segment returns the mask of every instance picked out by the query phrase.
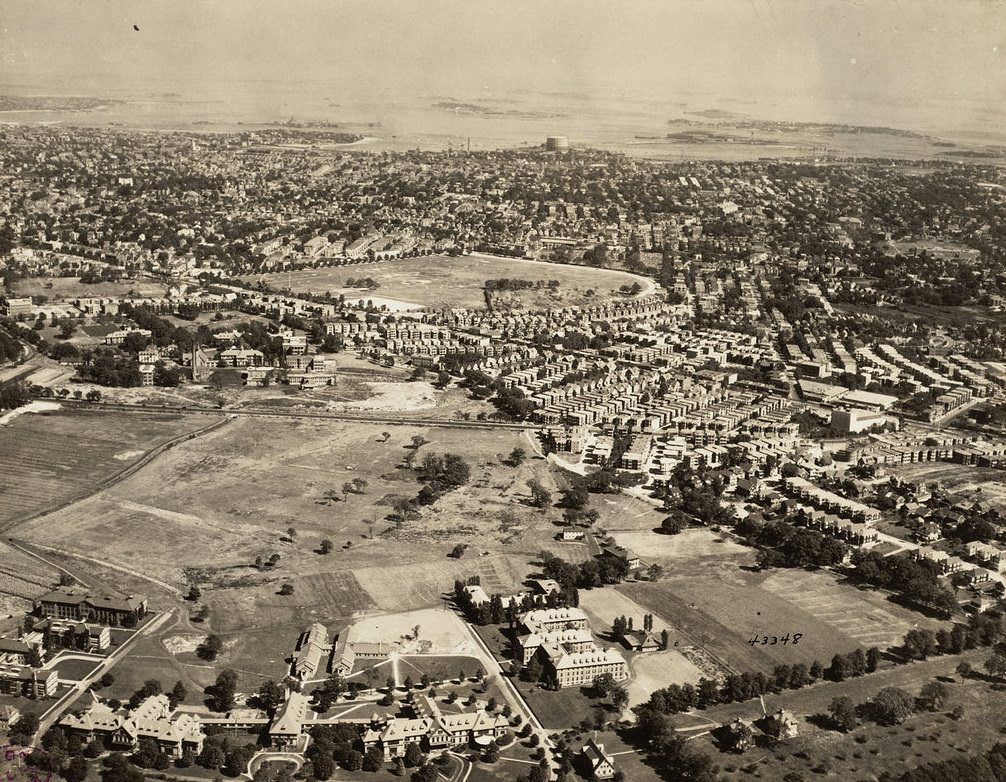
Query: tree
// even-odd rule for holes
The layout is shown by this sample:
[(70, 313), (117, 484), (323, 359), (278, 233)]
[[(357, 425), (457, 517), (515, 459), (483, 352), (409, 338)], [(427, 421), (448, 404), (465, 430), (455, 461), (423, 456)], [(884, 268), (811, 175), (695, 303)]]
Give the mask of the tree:
[(322, 540), (320, 544), (319, 551), (323, 554), (327, 555), (333, 550), (334, 546), (333, 542), (328, 538)]
[(664, 518), (661, 524), (661, 532), (672, 535), (680, 533), (687, 525), (688, 521), (684, 514), (680, 512), (677, 512)]
[(525, 461), (527, 454), (525, 449), (518, 446), (511, 451), (508, 458), (508, 462), (511, 467), (518, 468)]
[(949, 689), (944, 683), (937, 681), (933, 681), (924, 685), (920, 693), (920, 698), (930, 711), (938, 711), (945, 705), (950, 694)]
[(615, 681), (613, 675), (609, 673), (606, 673), (596, 676), (593, 683), (593, 687), (598, 696), (602, 698), (606, 697), (611, 693), (612, 689), (615, 685)]
[(206, 693), (209, 697), (208, 704), (212, 711), (225, 712), (234, 709), (237, 679), (237, 673), (230, 669), (226, 669), (218, 674), (214, 684), (206, 688)]
[(406, 747), (404, 757), (405, 765), (410, 768), (421, 766), (425, 761), (425, 757), (418, 743), (414, 742), (410, 742)]
[(197, 656), (206, 661), (212, 661), (216, 659), (223, 647), (222, 639), (218, 635), (211, 634), (204, 639), (202, 643), (196, 649)]
[(355, 750), (351, 750), (346, 755), (343, 765), (348, 771), (358, 771), (362, 769), (364, 759), (362, 753)]
[(201, 590), (196, 584), (191, 585), (186, 598), (188, 601), (195, 602), (199, 600), (201, 596)]
[(197, 762), (201, 767), (212, 770), (217, 770), (225, 763), (225, 756), (223, 750), (217, 745), (209, 742), (205, 742), (202, 750), (197, 758)]
[(552, 502), (552, 495), (538, 479), (529, 479), (526, 484), (530, 491), (532, 505), (543, 510), (549, 507)]
[(997, 653), (988, 658), (984, 664), (985, 669), (990, 675), (1002, 678), (1006, 672), (1006, 656)]
[(187, 695), (187, 689), (181, 681), (176, 681), (169, 695), (169, 702), (172, 709), (176, 708), (178, 704), (183, 702)]
[(500, 747), (493, 741), (486, 749), (483, 755), (483, 761), (489, 764), (492, 764), (498, 762), (500, 755)]
[(59, 773), (67, 782), (84, 782), (87, 776), (88, 770), (88, 763), (85, 757), (79, 755), (71, 758), (67, 767)]
[(415, 770), (411, 777), (411, 782), (438, 782), (440, 777), (440, 773), (435, 765), (428, 763)]
[(266, 680), (260, 687), (256, 695), (257, 700), (261, 708), (267, 711), (272, 711), (278, 707), (283, 701), (285, 697), (285, 691), (283, 687), (272, 680)]
[(325, 780), (329, 779), (335, 770), (335, 765), (330, 754), (319, 754), (312, 755), (311, 766), (312, 777), (316, 780)]
[(879, 722), (886, 724), (901, 724), (911, 716), (915, 710), (914, 699), (902, 689), (894, 687), (886, 687), (879, 691), (873, 700), (874, 711)]
[(906, 633), (903, 643), (903, 648), (906, 656), (910, 659), (924, 660), (937, 651), (936, 640), (934, 633), (929, 630), (913, 629)]
[(878, 670), (881, 657), (880, 650), (876, 647), (870, 647), (866, 653), (866, 671), (870, 673), (874, 672)]
[(629, 700), (627, 689), (620, 685), (615, 685), (611, 690), (611, 698), (612, 704), (617, 712), (622, 712), (628, 704)]
[(856, 727), (857, 723), (856, 711), (855, 706), (848, 696), (838, 696), (832, 700), (829, 706), (829, 714), (832, 722), (838, 730), (845, 732), (850, 732)]
[(279, 594), (283, 596), (288, 596), (294, 593), (294, 585), (289, 582), (284, 582), (281, 586), (279, 590)]

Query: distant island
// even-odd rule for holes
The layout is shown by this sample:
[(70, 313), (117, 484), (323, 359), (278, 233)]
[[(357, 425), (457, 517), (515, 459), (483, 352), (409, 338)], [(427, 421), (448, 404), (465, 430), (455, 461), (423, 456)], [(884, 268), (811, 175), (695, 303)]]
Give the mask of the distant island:
[[(811, 131), (828, 134), (856, 134), (865, 133), (923, 140), (931, 140), (930, 136), (917, 132), (883, 126), (870, 126), (835, 123), (752, 120), (735, 119), (730, 121), (708, 122), (700, 122), (684, 118), (668, 120), (668, 125), (697, 125), (708, 127), (754, 130), (769, 132), (790, 132)], [(705, 112), (688, 112), (695, 115), (714, 116), (722, 116), (729, 113), (712, 110)]]
[(563, 113), (497, 109), (477, 104), (444, 100), (433, 103), (432, 107), (456, 113), (477, 115), (489, 117), (513, 117), (525, 119), (552, 119), (567, 116)]
[(0, 95), (0, 111), (86, 111), (98, 109), (109, 105), (121, 103), (122, 101), (92, 97), (60, 96), (24, 96)]

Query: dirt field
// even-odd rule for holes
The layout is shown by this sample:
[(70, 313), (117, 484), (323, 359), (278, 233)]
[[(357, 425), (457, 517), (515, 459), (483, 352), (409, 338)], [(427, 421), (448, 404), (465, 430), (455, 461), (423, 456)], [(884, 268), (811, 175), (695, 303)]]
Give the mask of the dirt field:
[[(362, 618), (353, 623), (355, 639), (360, 642), (396, 644), (399, 654), (464, 655), (477, 653), (477, 648), (459, 617), (451, 611), (429, 609), (395, 614), (382, 614)], [(419, 634), (415, 636), (414, 631), (418, 626)]]
[(80, 413), (61, 411), (53, 413), (21, 415), (8, 426), (0, 427), (0, 528), (84, 493), (129, 465), (158, 444), (211, 423), (211, 418), (181, 415), (137, 415)]
[[(511, 278), (560, 282), (558, 293), (553, 296), (542, 290), (522, 291), (518, 300), (527, 307), (557, 307), (580, 302), (586, 289), (594, 289), (598, 299), (624, 285), (639, 281), (641, 285), (648, 285), (649, 281), (624, 272), (473, 255), (464, 257), (431, 256), (265, 275), (265, 283), (280, 288), (290, 288), (295, 291), (343, 293), (349, 299), (371, 299), (378, 305), (386, 299), (390, 309), (400, 301), (424, 307), (444, 307), (485, 308), (483, 286), (486, 279)], [(374, 292), (344, 287), (347, 279), (369, 277), (381, 284)]]
[[(674, 684), (696, 683), (705, 674), (678, 651), (672, 649), (636, 655), (631, 662), (632, 677), (628, 684), (629, 703), (627, 708), (646, 702), (653, 691)], [(626, 716), (632, 716), (630, 711)]]

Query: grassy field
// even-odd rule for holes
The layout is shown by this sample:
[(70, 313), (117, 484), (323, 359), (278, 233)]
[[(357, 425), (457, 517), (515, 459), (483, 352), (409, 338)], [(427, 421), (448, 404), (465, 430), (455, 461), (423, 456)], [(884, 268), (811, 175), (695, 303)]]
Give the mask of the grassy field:
[(95, 669), (99, 662), (93, 661), (77, 659), (59, 659), (50, 667), (56, 670), (60, 679), (79, 681), (83, 679)]
[(212, 419), (185, 415), (101, 414), (60, 411), (52, 413), (22, 415), (0, 430), (0, 527), (57, 505), (92, 489), (99, 483), (132, 464), (158, 444), (208, 424)]
[[(446, 307), (485, 308), (483, 286), (486, 279), (513, 278), (540, 281), (559, 280), (558, 294), (552, 296), (543, 291), (521, 291), (520, 301), (529, 307), (555, 307), (581, 301), (583, 290), (593, 289), (599, 297), (641, 278), (624, 272), (575, 266), (567, 266), (493, 257), (472, 255), (464, 257), (432, 256), (264, 275), (264, 281), (273, 287), (318, 293), (343, 293), (348, 298), (385, 299), (438, 308)], [(347, 279), (371, 277), (381, 286), (372, 292), (346, 287)]]
[[(343, 617), (371, 606), (393, 611), (436, 605), (458, 576), (479, 573), (493, 589), (515, 589), (527, 574), (528, 549), (520, 538), (522, 531), (549, 523), (541, 514), (521, 504), (528, 476), (548, 473), (542, 460), (529, 460), (517, 471), (500, 461), (515, 446), (525, 444), (521, 433), (396, 427), (386, 443), (380, 425), (310, 420), (273, 420), (240, 418), (205, 436), (179, 444), (116, 485), (70, 507), (54, 517), (27, 523), (17, 534), (29, 541), (74, 540), (74, 551), (181, 586), (193, 580), (210, 587), (251, 588), (255, 591), (226, 599), (284, 613), (290, 605), (329, 605), (328, 613)], [(393, 496), (414, 497), (420, 486), (411, 470), (401, 468), (412, 435), (423, 435), (429, 442), (419, 453), (460, 453), (472, 466), (472, 481), (400, 527), (390, 519)], [(458, 561), (445, 556), (458, 542), (472, 543), (472, 554)], [(342, 485), (357, 477), (368, 481), (364, 492), (342, 495)], [(252, 566), (257, 556), (267, 557), (281, 555), (277, 567), (259, 571)], [(295, 585), (295, 595), (287, 601), (274, 594), (285, 580)], [(321, 541), (327, 538), (336, 543), (332, 554), (318, 554)], [(120, 445), (120, 455), (134, 451), (131, 443)], [(297, 530), (294, 539), (286, 535), (290, 526)], [(474, 552), (490, 551), (491, 557), (478, 557)], [(324, 496), (334, 490), (335, 502)]]
[(89, 297), (122, 297), (134, 292), (142, 296), (153, 297), (162, 297), (168, 288), (163, 282), (146, 279), (123, 279), (118, 282), (104, 282), (92, 284), (81, 283), (78, 277), (42, 278), (29, 277), (18, 280), (14, 285), (14, 295), (19, 296), (47, 296), (50, 302)]
[(6, 543), (0, 542), (0, 613), (10, 613), (28, 609), (36, 598), (48, 591), (58, 580), (59, 571), (34, 558), (10, 546)]
[[(628, 583), (618, 590), (642, 606), (648, 606), (656, 615), (655, 627), (666, 623), (671, 629), (671, 640), (702, 647), (727, 666), (739, 671), (770, 671), (775, 664), (809, 663), (816, 659), (826, 664), (835, 653), (876, 646), (882, 649), (900, 640), (906, 631), (918, 625), (934, 624), (920, 615), (889, 602), (881, 594), (838, 583), (829, 573), (789, 569), (765, 574), (737, 570), (706, 576), (669, 577), (657, 583)], [(749, 645), (753, 636), (780, 635), (802, 633), (798, 644)]]

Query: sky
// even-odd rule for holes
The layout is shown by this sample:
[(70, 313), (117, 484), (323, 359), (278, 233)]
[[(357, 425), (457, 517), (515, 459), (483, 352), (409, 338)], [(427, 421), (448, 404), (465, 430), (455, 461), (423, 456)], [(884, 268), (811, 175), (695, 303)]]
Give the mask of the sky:
[(344, 101), (424, 95), (466, 98), (527, 90), (539, 93), (614, 94), (655, 101), (695, 100), (742, 105), (775, 103), (798, 115), (850, 103), (871, 107), (871, 117), (926, 107), (934, 113), (966, 115), (999, 106), (1006, 96), (1006, 0), (404, 0), (3, 0), (0, 22), (0, 85), (29, 87), (42, 94), (92, 94), (96, 91), (174, 90), (192, 96), (323, 89)]

